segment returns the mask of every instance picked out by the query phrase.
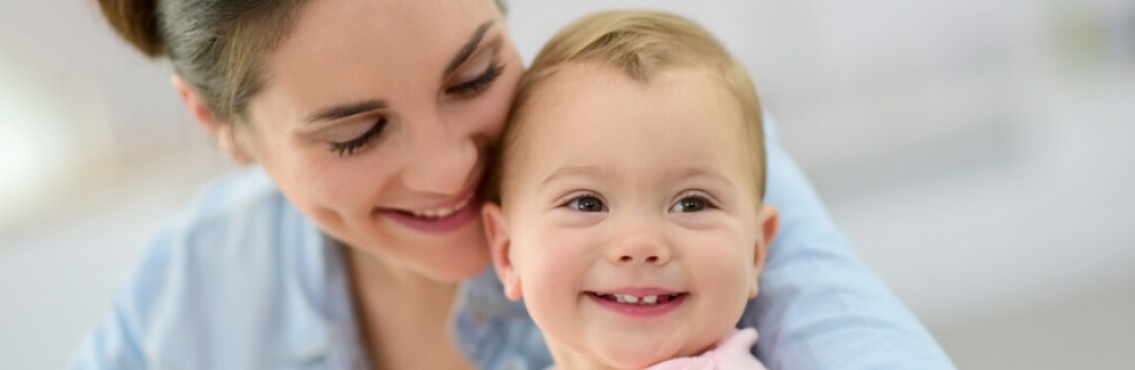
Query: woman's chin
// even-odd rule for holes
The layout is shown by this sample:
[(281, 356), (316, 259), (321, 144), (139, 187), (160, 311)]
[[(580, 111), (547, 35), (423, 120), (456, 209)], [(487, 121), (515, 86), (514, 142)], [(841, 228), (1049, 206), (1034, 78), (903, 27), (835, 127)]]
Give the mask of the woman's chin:
[(382, 230), (377, 230), (386, 236), (382, 241), (376, 241), (375, 244), (398, 245), (390, 249), (375, 246), (375, 254), (388, 256), (402, 261), (393, 261), (403, 263), (425, 277), (442, 282), (457, 282), (471, 278), (482, 272), (492, 264), (489, 249), (480, 218), (478, 217), (458, 228), (439, 233), (422, 232), (398, 223), (390, 223)]
[(439, 281), (456, 282), (472, 278), (491, 266), (491, 257), (489, 247), (486, 241), (486, 237), (481, 229), (480, 222), (476, 222), (477, 229), (459, 233), (451, 239), (451, 243), (437, 246), (436, 252), (421, 263), (429, 276)]
[(476, 276), (481, 273), (490, 266), (491, 261), (487, 248), (483, 253), (477, 254), (469, 254), (464, 256), (459, 260), (448, 260), (444, 266), (436, 261), (426, 261), (430, 266), (423, 266), (422, 272), (433, 280), (444, 282), (458, 282), (469, 279)]

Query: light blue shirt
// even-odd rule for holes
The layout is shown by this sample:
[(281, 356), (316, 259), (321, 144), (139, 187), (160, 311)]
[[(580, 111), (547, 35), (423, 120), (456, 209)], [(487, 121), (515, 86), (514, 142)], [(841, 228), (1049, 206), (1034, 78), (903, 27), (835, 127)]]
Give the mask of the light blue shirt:
[[(136, 268), (116, 293), (112, 315), (100, 324), (79, 346), (70, 366), (76, 369), (352, 369), (369, 368), (359, 339), (342, 249), (286, 200), (261, 168), (249, 167), (209, 183), (155, 239)], [(765, 116), (768, 151), (768, 185), (766, 201), (780, 208), (780, 226), (760, 281), (760, 295), (750, 302), (738, 326), (758, 328), (760, 336), (754, 353), (771, 369), (954, 369), (953, 365), (924, 327), (865, 265), (854, 256), (843, 236), (834, 226), (808, 181), (779, 145), (769, 116)], [(458, 344), (482, 369), (545, 369), (552, 362), (541, 335), (520, 303), (507, 301), (495, 276), (488, 271), (462, 284), (454, 324)]]

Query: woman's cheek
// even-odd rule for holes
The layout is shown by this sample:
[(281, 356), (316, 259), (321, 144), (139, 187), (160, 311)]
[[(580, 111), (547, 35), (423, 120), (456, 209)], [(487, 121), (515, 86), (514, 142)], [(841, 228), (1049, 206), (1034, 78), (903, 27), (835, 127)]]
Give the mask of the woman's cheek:
[(308, 188), (308, 193), (318, 198), (317, 202), (336, 209), (342, 212), (355, 213), (351, 211), (364, 208), (368, 211), (373, 207), (377, 197), (387, 185), (387, 176), (381, 168), (371, 165), (371, 153), (362, 153), (366, 158), (331, 158), (312, 161), (308, 163), (309, 167), (300, 173), (301, 177), (296, 180), (306, 183)]

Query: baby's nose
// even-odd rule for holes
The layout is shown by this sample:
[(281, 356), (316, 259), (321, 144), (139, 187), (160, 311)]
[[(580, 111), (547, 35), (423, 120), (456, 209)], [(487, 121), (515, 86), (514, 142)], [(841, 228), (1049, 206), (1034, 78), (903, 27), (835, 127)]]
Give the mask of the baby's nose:
[(608, 257), (611, 262), (618, 265), (641, 263), (659, 265), (663, 265), (669, 262), (671, 257), (670, 249), (662, 241), (652, 238), (636, 237), (624, 240), (609, 251)]

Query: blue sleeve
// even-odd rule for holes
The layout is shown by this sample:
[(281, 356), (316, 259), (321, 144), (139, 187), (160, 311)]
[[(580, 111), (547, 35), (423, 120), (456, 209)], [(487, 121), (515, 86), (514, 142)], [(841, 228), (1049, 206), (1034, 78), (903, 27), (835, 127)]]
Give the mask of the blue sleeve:
[(140, 336), (135, 326), (130, 307), (122, 302), (122, 299), (116, 299), (112, 315), (98, 326), (81, 344), (71, 360), (70, 369), (145, 369), (143, 356), (139, 344)]
[(779, 228), (772, 244), (766, 266), (761, 275), (759, 296), (749, 302), (739, 326), (757, 328), (760, 336), (754, 353), (771, 369), (954, 369), (949, 359), (917, 319), (870, 269), (854, 255), (847, 241), (833, 223), (808, 180), (779, 144), (771, 118), (765, 115), (768, 168), (766, 202), (779, 208)]
[(146, 329), (144, 316), (156, 298), (163, 289), (165, 277), (164, 271), (168, 269), (168, 248), (164, 248), (171, 242), (169, 233), (164, 233), (151, 244), (140, 263), (128, 278), (118, 288), (115, 294), (111, 314), (106, 318), (90, 333), (83, 340), (71, 358), (70, 369), (144, 369), (149, 367), (144, 350)]

